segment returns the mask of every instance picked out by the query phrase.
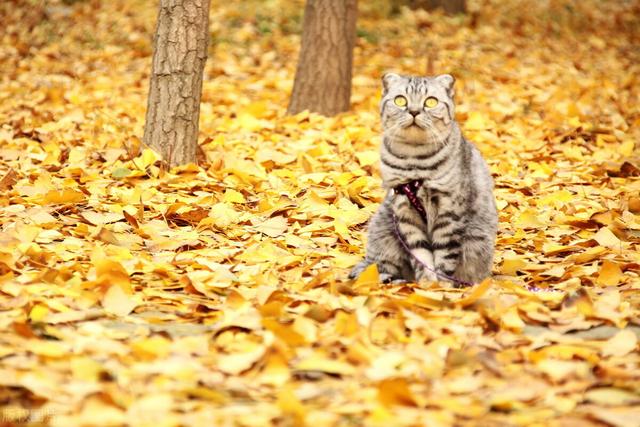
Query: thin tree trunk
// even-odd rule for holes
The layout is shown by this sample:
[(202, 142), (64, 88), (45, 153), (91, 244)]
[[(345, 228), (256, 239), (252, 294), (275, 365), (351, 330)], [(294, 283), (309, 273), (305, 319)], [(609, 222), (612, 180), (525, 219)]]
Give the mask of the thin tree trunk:
[(439, 8), (442, 8), (446, 13), (451, 15), (459, 13), (466, 13), (466, 0), (411, 0), (410, 5), (412, 9), (423, 8), (421, 9), (431, 10)]
[(357, 0), (307, 0), (305, 9), (301, 47), (292, 94), (288, 110), (288, 114), (296, 114), (304, 110), (308, 110), (329, 116), (348, 110), (350, 106), (353, 54), (356, 32)]
[(196, 161), (199, 115), (204, 65), (206, 61), (209, 36), (208, 28), (209, 0), (160, 0), (160, 7), (154, 41), (154, 50), (143, 142), (161, 154), (170, 165), (183, 164)]

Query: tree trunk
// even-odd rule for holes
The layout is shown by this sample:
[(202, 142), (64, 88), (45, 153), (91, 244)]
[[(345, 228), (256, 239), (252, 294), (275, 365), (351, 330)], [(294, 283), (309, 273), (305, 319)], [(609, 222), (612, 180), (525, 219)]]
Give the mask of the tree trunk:
[(348, 110), (350, 105), (353, 54), (356, 32), (357, 0), (307, 0), (305, 9), (301, 47), (294, 83), (293, 91), (288, 109), (288, 114), (296, 114), (304, 110), (308, 110), (329, 116)]
[(206, 61), (209, 36), (208, 26), (209, 0), (160, 0), (160, 7), (154, 39), (154, 50), (143, 142), (162, 155), (163, 159), (171, 165), (195, 162), (196, 158), (200, 104), (204, 66)]
[(410, 5), (412, 9), (423, 8), (421, 9), (431, 10), (441, 8), (448, 14), (452, 15), (466, 12), (466, 0), (411, 0)]

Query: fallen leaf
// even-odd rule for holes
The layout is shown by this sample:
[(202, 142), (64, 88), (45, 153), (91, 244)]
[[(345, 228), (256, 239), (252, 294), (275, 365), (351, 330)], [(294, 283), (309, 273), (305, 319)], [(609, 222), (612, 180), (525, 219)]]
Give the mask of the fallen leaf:
[(471, 287), (471, 292), (466, 296), (456, 301), (456, 305), (458, 305), (462, 307), (466, 307), (474, 303), (479, 299), (486, 293), (493, 283), (491, 279), (489, 277), (479, 284)]
[(84, 201), (85, 196), (82, 192), (71, 190), (65, 189), (67, 190), (52, 190), (46, 193), (44, 197), (44, 202), (48, 204), (55, 204), (78, 203)]
[(416, 398), (413, 395), (409, 388), (408, 384), (404, 378), (394, 378), (382, 380), (378, 384), (378, 398), (381, 402), (383, 404), (387, 406), (399, 405), (410, 406), (417, 406)]
[(285, 415), (293, 418), (296, 424), (303, 425), (306, 417), (308, 410), (296, 396), (290, 388), (285, 387), (278, 393), (277, 400), (277, 405)]
[(139, 304), (133, 297), (132, 295), (124, 291), (120, 285), (114, 284), (108, 288), (101, 301), (102, 305), (107, 312), (119, 316), (125, 316), (132, 312)]
[(602, 227), (593, 237), (601, 246), (612, 249), (620, 249), (621, 245), (620, 240), (616, 236), (610, 229), (606, 227)]
[(268, 219), (259, 224), (255, 227), (257, 231), (262, 233), (270, 237), (276, 237), (280, 236), (286, 232), (288, 225), (287, 219), (281, 216), (277, 216)]
[(638, 339), (635, 333), (629, 329), (622, 329), (603, 344), (602, 353), (605, 356), (615, 356), (617, 357), (624, 356), (635, 350), (638, 345)]
[(619, 264), (608, 260), (605, 260), (603, 263), (596, 281), (600, 286), (617, 286), (623, 276), (623, 274)]
[(13, 169), (10, 169), (3, 177), (0, 181), (0, 191), (5, 191), (12, 188), (14, 184), (18, 181), (18, 176), (17, 172)]
[(632, 405), (640, 403), (640, 395), (621, 389), (609, 387), (600, 387), (602, 388), (591, 389), (585, 393), (585, 400), (597, 404), (609, 406), (613, 406)]

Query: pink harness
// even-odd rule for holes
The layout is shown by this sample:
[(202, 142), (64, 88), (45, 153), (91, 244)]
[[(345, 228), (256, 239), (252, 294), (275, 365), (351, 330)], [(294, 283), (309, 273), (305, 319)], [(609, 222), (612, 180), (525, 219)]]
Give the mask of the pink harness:
[(423, 182), (419, 180), (415, 180), (408, 183), (402, 184), (393, 188), (396, 193), (403, 193), (408, 199), (414, 208), (421, 216), (425, 223), (427, 223), (427, 215), (424, 206), (420, 203), (418, 199), (417, 193)]

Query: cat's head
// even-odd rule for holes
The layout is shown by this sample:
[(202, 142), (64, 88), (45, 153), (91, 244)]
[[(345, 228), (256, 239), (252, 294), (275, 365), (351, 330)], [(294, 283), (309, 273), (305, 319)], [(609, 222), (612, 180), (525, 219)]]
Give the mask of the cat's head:
[(430, 77), (406, 76), (393, 73), (387, 73), (382, 78), (383, 90), (381, 104), (381, 118), (385, 135), (400, 140), (405, 143), (420, 144), (439, 144), (444, 142), (451, 132), (454, 118), (454, 84), (455, 80), (451, 75), (447, 74)]

